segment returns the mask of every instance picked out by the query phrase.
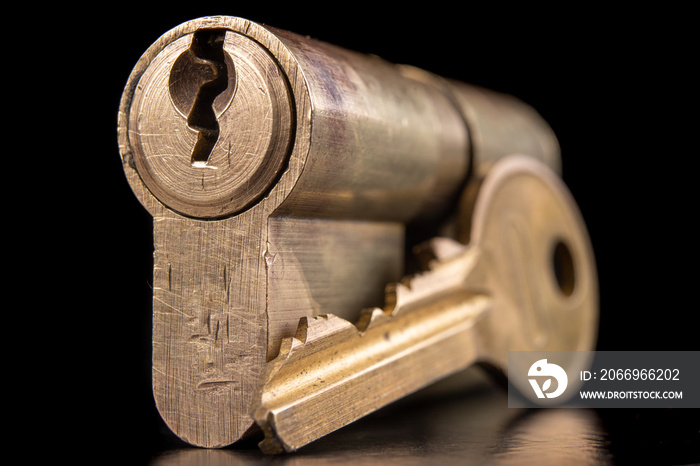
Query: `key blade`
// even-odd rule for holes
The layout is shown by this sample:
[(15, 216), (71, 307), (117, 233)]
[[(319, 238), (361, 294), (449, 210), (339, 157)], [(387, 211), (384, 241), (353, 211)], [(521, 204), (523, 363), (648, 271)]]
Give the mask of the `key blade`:
[[(284, 340), (279, 356), (271, 362), (262, 377), (259, 391), (254, 400), (253, 417), (266, 435), (259, 448), (269, 454), (293, 451), (386, 405), (473, 364), (478, 357), (473, 326), (490, 310), (491, 298), (454, 284), (450, 290), (411, 310), (383, 319), (380, 310), (374, 310), (365, 331), (341, 318), (331, 315), (302, 320), (296, 337)], [(471, 264), (474, 260), (472, 250), (456, 259)], [(452, 273), (454, 264), (449, 260), (451, 267), (445, 268)]]
[[(293, 451), (366, 415), (396, 400), (473, 364), (477, 357), (472, 331), (475, 322), (489, 308), (490, 300), (482, 295), (452, 297), (461, 301), (460, 305), (444, 302), (435, 304), (442, 309), (424, 309), (397, 317), (362, 334), (358, 330), (355, 336), (336, 345), (324, 346), (319, 350), (296, 347), (291, 354), (280, 353), (281, 364), (271, 363), (275, 370), (267, 374), (261, 394), (252, 415), (266, 436), (259, 446), (267, 454)], [(329, 315), (328, 320), (341, 319)]]

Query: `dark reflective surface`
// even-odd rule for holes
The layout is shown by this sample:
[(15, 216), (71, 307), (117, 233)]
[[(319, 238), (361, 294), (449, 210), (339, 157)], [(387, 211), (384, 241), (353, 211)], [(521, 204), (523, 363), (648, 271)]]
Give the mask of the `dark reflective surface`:
[(275, 457), (266, 457), (259, 452), (254, 442), (221, 450), (209, 450), (186, 447), (163, 430), (153, 437), (152, 450), (146, 454), (135, 451), (126, 457), (131, 464), (144, 463), (157, 466), (176, 465), (244, 465), (263, 464), (286, 465), (364, 465), (368, 464), (397, 465), (493, 464), (497, 465), (524, 464), (565, 465), (662, 464), (691, 464), (700, 460), (700, 428), (696, 410), (669, 412), (657, 410), (635, 411), (608, 410), (608, 413), (585, 409), (513, 409), (507, 407), (506, 393), (474, 371), (449, 381), (438, 390), (416, 394), (313, 443), (294, 453)]

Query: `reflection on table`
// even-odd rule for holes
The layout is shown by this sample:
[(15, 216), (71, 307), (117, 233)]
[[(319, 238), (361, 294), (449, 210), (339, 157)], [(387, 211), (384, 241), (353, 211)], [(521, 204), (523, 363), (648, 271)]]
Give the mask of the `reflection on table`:
[(439, 386), (400, 401), (291, 454), (274, 457), (264, 457), (253, 444), (219, 450), (179, 449), (163, 452), (151, 464), (160, 466), (197, 464), (220, 465), (278, 464), (283, 465), (349, 465), (380, 464), (385, 465), (506, 464), (567, 464), (590, 465), (613, 464), (613, 458), (600, 416), (591, 409), (537, 409), (529, 410), (508, 408), (506, 393), (474, 370), (451, 379)]

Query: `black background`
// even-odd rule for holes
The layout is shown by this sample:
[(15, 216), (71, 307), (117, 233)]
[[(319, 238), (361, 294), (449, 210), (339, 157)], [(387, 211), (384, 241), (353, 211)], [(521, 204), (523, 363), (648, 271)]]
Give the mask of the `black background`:
[[(86, 432), (98, 434), (97, 445), (160, 448), (167, 442), (150, 394), (150, 311), (152, 260), (151, 218), (132, 194), (120, 166), (115, 123), (122, 89), (137, 59), (162, 33), (189, 19), (216, 14), (238, 16), (360, 51), (517, 96), (538, 110), (557, 134), (562, 150), (564, 179), (579, 204), (593, 241), (600, 281), (601, 315), (599, 350), (698, 350), (697, 323), (696, 165), (697, 114), (694, 34), (683, 21), (690, 11), (652, 11), (583, 7), (545, 9), (432, 2), (416, 7), (336, 2), (279, 7), (242, 5), (235, 2), (208, 2), (201, 7), (107, 5), (79, 14), (62, 11), (48, 21), (39, 40), (53, 69), (49, 99), (63, 112), (49, 124), (65, 129), (50, 147), (58, 167), (52, 178), (60, 186), (44, 199), (44, 205), (60, 206), (61, 222), (49, 236), (65, 233), (53, 263), (75, 265), (55, 273), (56, 282), (69, 281), (59, 298), (71, 306), (69, 329), (81, 337), (64, 339), (70, 351), (63, 364), (76, 369), (78, 402), (87, 407)], [(682, 454), (698, 446), (668, 444), (667, 432), (698, 434), (697, 409), (681, 414), (645, 411), (606, 413), (627, 454), (637, 448), (642, 457), (651, 448), (661, 460), (688, 462)]]

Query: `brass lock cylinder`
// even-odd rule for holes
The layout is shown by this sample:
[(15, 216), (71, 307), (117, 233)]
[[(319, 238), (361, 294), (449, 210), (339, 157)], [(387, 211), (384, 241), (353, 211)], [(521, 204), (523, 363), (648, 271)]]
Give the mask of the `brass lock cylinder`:
[(191, 20), (167, 32), (148, 49), (135, 66), (126, 85), (119, 108), (118, 137), (125, 176), (139, 200), (153, 217), (153, 389), (155, 402), (166, 423), (182, 439), (196, 445), (211, 447), (228, 445), (250, 433), (253, 423), (249, 411), (261, 372), (279, 352), (282, 339), (294, 335), (301, 318), (330, 313), (354, 322), (363, 308), (383, 305), (386, 284), (399, 280), (404, 272), (404, 244), (409, 224), (418, 220), (436, 226), (453, 212), (461, 196), (462, 207), (456, 209), (462, 229), (469, 232), (470, 187), (478, 184), (495, 160), (514, 153), (526, 154), (559, 170), (559, 149), (551, 130), (531, 108), (516, 99), (438, 77), (415, 68), (390, 64), (379, 57), (360, 54), (294, 34), (233, 17), (209, 17)]

